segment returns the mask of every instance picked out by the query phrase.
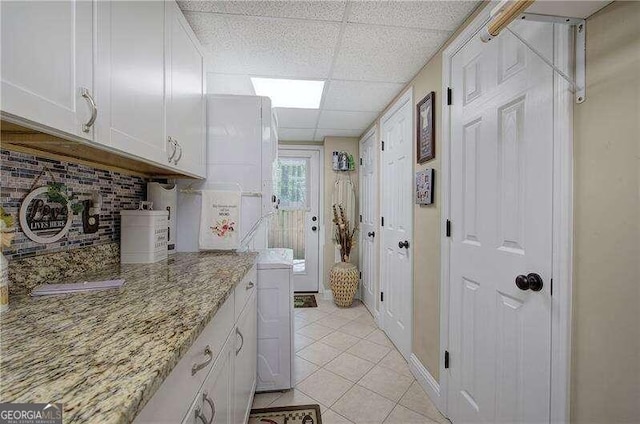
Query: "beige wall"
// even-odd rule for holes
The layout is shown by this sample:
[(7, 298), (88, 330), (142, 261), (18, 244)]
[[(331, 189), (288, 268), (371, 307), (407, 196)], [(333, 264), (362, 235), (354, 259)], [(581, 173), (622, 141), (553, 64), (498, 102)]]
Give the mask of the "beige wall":
[[(329, 271), (335, 262), (334, 231), (332, 205), (332, 198), (333, 188), (336, 178), (348, 178), (347, 172), (335, 172), (332, 168), (332, 151), (345, 151), (353, 155), (357, 163), (359, 156), (359, 139), (350, 137), (325, 137), (324, 142), (324, 224), (324, 280), (325, 288), (329, 288)], [(348, 173), (351, 177), (356, 193), (356, 207), (355, 216), (359, 215), (357, 208), (358, 178), (358, 164), (356, 164), (356, 170)], [(350, 262), (358, 264), (358, 248), (357, 246), (351, 251)]]
[[(640, 2), (614, 2), (587, 20), (587, 102), (574, 107), (574, 257), (571, 413), (573, 423), (593, 423), (640, 422), (640, 124)], [(413, 351), (434, 377), (439, 379), (439, 312), (441, 196), (441, 128), (436, 126), (436, 158), (423, 165), (415, 165), (416, 171), (432, 166), (435, 170), (435, 205), (414, 208), (414, 330)], [(441, 124), (442, 53), (438, 52), (407, 86), (413, 86), (414, 103), (418, 103), (430, 90), (436, 93), (436, 123)], [(462, 30), (473, 18), (475, 14), (458, 31)]]
[(640, 2), (616, 2), (587, 19), (587, 101), (574, 107), (574, 224), (573, 353), (571, 411), (575, 423), (601, 423), (640, 422), (640, 139)]

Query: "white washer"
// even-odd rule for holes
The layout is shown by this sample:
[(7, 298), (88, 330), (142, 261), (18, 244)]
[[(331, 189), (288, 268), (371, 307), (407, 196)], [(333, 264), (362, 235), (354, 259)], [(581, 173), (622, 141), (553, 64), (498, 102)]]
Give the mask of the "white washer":
[(294, 354), (294, 345), (293, 340), (294, 324), (293, 249), (272, 248), (259, 251), (258, 266), (258, 322), (257, 391), (287, 390), (293, 388), (294, 384), (293, 362)]

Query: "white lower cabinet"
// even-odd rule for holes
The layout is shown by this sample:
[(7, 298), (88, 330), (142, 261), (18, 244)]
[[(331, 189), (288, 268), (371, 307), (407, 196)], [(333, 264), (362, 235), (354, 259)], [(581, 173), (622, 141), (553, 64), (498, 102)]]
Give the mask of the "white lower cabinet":
[(233, 422), (234, 412), (234, 374), (235, 340), (232, 334), (229, 338), (197, 397), (188, 413), (183, 421), (183, 424), (207, 424), (211, 423), (228, 424)]
[(236, 341), (238, 345), (235, 352), (235, 362), (236, 368), (234, 386), (234, 423), (243, 423), (247, 422), (256, 386), (257, 342), (257, 294), (255, 288), (238, 321), (236, 329)]
[[(254, 267), (238, 285), (204, 330), (135, 419), (134, 423), (230, 424), (247, 422), (253, 399), (256, 383), (257, 343), (257, 291), (254, 285), (256, 271)], [(241, 310), (239, 316), (234, 312), (238, 306)], [(239, 304), (237, 299), (244, 299)]]

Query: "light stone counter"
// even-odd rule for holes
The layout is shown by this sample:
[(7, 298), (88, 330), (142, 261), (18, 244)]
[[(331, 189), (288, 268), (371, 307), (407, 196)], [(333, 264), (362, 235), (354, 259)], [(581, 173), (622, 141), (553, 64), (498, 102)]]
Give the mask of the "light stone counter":
[(96, 275), (89, 275), (81, 280), (124, 278), (127, 284), (121, 289), (90, 293), (38, 298), (15, 296), (10, 297), (10, 311), (0, 315), (0, 402), (63, 402), (65, 423), (127, 423), (132, 421), (232, 292), (235, 287), (255, 263), (256, 253), (177, 253), (165, 261), (150, 265), (129, 265), (115, 266)]

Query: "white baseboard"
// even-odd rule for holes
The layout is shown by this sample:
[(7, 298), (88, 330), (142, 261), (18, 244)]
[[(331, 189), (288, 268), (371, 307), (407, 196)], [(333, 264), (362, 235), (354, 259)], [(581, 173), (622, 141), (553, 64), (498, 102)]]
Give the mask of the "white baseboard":
[(409, 364), (410, 369), (413, 374), (428, 396), (441, 413), (442, 411), (440, 389), (439, 383), (436, 380), (429, 372), (426, 368), (420, 361), (415, 354), (411, 354)]
[(325, 289), (322, 295), (323, 300), (333, 301), (333, 295), (331, 290), (329, 289)]

